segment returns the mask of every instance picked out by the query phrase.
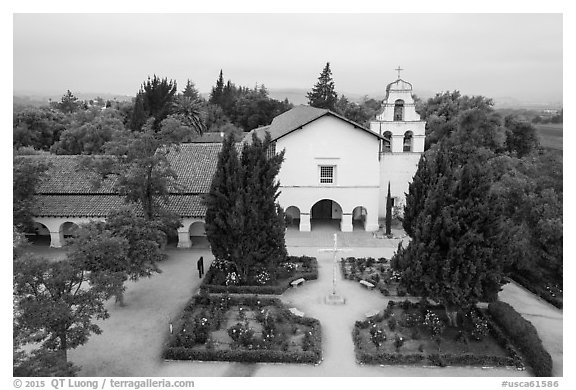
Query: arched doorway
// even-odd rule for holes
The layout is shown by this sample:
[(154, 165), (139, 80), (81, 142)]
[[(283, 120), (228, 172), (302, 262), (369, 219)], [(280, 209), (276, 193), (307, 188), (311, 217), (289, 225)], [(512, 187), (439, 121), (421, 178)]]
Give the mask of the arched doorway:
[(364, 231), (366, 230), (367, 210), (362, 206), (358, 206), (353, 209), (352, 216), (352, 220), (353, 230)]
[(46, 225), (38, 222), (34, 222), (33, 228), (30, 232), (26, 232), (26, 237), (32, 245), (46, 247), (50, 247), (51, 241), (50, 232)]
[(189, 235), (192, 247), (208, 247), (208, 241), (206, 237), (205, 223), (202, 221), (198, 221), (191, 224), (189, 228)]
[(173, 248), (177, 247), (178, 241), (178, 233), (177, 229), (173, 228), (165, 232), (166, 234), (166, 247)]
[(285, 214), (286, 224), (288, 229), (292, 229), (299, 230), (300, 228), (300, 210), (298, 207), (294, 206), (290, 206), (285, 210)]
[(61, 225), (59, 230), (60, 234), (60, 238), (63, 245), (64, 244), (66, 239), (69, 239), (77, 236), (79, 228), (79, 227), (76, 223), (70, 222), (66, 222)]
[(322, 199), (312, 206), (310, 214), (311, 230), (341, 230), (342, 212), (342, 207), (335, 201), (328, 199)]

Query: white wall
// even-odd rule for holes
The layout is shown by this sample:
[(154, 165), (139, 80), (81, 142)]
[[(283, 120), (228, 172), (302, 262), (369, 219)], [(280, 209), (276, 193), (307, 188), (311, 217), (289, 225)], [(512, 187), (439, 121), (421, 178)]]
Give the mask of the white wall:
[[(299, 207), (301, 214), (301, 230), (309, 230), (309, 216), (313, 205), (323, 199), (330, 199), (338, 203), (342, 209), (342, 231), (352, 230), (352, 212), (355, 207), (364, 206), (368, 212), (366, 230), (376, 230), (378, 226), (377, 218), (379, 186), (380, 182), (378, 157), (379, 149), (379, 142), (378, 138), (339, 119), (331, 116), (325, 116), (278, 140), (276, 150), (285, 149), (285, 160), (279, 173), (280, 189), (279, 203), (285, 209), (290, 206)], [(319, 165), (336, 165), (335, 184), (319, 184)]]
[(380, 163), (381, 165), (381, 171), (380, 176), (381, 184), (379, 196), (380, 200), (379, 207), (379, 218), (385, 218), (386, 210), (386, 201), (388, 186), (388, 182), (390, 182), (391, 196), (398, 198), (401, 203), (405, 203), (405, 195), (408, 191), (409, 183), (411, 183), (417, 168), (421, 153), (383, 153)]

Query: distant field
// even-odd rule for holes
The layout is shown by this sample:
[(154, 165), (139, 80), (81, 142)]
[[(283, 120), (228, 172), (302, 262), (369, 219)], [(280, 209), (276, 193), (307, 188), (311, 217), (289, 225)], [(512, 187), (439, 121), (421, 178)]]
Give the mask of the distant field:
[(536, 129), (537, 129), (541, 145), (548, 148), (560, 150), (563, 150), (563, 124), (535, 124)]

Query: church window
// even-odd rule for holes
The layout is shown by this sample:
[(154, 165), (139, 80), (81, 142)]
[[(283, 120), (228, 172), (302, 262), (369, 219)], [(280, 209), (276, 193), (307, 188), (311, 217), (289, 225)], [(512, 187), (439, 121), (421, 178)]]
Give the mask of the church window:
[(386, 131), (383, 135), (383, 152), (391, 152), (392, 133), (390, 131)]
[(401, 99), (399, 99), (395, 101), (394, 110), (394, 121), (403, 121), (404, 119), (404, 101)]
[(335, 166), (320, 166), (320, 184), (334, 184), (334, 176)]
[(276, 155), (276, 142), (272, 142), (267, 149), (267, 158), (269, 159)]
[(410, 152), (412, 151), (413, 141), (413, 135), (412, 131), (407, 131), (404, 136), (403, 149), (404, 152)]

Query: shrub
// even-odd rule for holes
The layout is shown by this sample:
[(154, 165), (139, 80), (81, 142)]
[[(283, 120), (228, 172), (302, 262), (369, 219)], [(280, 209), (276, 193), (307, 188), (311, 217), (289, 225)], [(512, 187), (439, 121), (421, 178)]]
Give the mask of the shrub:
[(247, 322), (243, 323), (238, 323), (228, 329), (228, 334), (232, 339), (235, 342), (245, 347), (249, 347), (253, 345), (254, 341), (254, 330), (249, 327)]
[(395, 335), (394, 344), (395, 348), (398, 353), (399, 350), (403, 345), (405, 341), (403, 337), (402, 337), (397, 334)]
[(376, 347), (378, 349), (387, 338), (385, 333), (383, 329), (375, 324), (373, 324), (370, 328), (370, 332), (371, 340)]
[(391, 331), (395, 331), (395, 330), (397, 326), (397, 322), (396, 318), (392, 316), (392, 317), (389, 318), (388, 322), (388, 326)]
[(433, 336), (440, 336), (444, 330), (445, 326), (443, 322), (440, 319), (434, 312), (428, 311), (427, 312), (424, 318), (424, 324), (429, 330)]
[(500, 324), (513, 341), (518, 346), (525, 356), (529, 364), (531, 365), (536, 376), (552, 376), (552, 359), (550, 355), (544, 348), (535, 328), (530, 322), (526, 320), (509, 305), (501, 301), (497, 301), (489, 304), (488, 308), (489, 312), (498, 324)]

